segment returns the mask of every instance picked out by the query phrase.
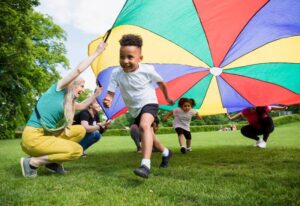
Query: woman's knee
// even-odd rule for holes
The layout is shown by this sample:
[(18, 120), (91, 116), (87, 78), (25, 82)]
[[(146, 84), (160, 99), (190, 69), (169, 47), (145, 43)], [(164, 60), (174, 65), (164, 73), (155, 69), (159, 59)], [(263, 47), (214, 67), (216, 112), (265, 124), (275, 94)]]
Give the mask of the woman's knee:
[(94, 141), (96, 142), (100, 140), (101, 136), (100, 132), (99, 131), (95, 131), (93, 137), (94, 135)]
[(83, 153), (83, 149), (81, 145), (77, 144), (75, 146), (74, 144), (70, 150), (69, 149), (68, 156), (69, 156), (68, 159), (73, 160), (77, 159), (81, 157)]

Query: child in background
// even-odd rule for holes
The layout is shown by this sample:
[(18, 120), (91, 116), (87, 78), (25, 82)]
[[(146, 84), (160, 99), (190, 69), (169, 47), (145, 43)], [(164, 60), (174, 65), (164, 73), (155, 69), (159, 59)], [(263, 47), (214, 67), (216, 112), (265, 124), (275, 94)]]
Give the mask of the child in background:
[(120, 43), (121, 46), (120, 51), (120, 63), (121, 67), (116, 68), (113, 70), (111, 75), (107, 94), (103, 101), (103, 105), (108, 108), (110, 107), (117, 87), (119, 87), (123, 99), (131, 114), (135, 119), (135, 124), (139, 125), (140, 132), (142, 139), (142, 149), (143, 157), (140, 167), (134, 170), (135, 175), (145, 178), (148, 178), (150, 173), (150, 166), (153, 144), (162, 154), (162, 161), (159, 168), (164, 168), (168, 166), (172, 154), (170, 150), (162, 145), (155, 135), (151, 126), (158, 112), (158, 102), (155, 90), (152, 83), (156, 82), (162, 91), (165, 98), (169, 104), (175, 103), (169, 98), (166, 86), (161, 76), (157, 73), (152, 65), (145, 64), (141, 64), (143, 57), (141, 52), (142, 48), (142, 38), (137, 35), (129, 34), (122, 36)]
[[(277, 106), (264, 106), (260, 107), (251, 107), (244, 109), (241, 112), (231, 117), (228, 113), (227, 116), (230, 120), (238, 119), (236, 118), (242, 117), (246, 118), (249, 124), (241, 128), (241, 133), (246, 137), (256, 140), (256, 145), (254, 146), (261, 148), (266, 148), (266, 143), (270, 134), (274, 131), (274, 126), (272, 118), (267, 114), (272, 110), (282, 110), (287, 109), (287, 107)], [(263, 138), (259, 138), (258, 135), (263, 135)]]
[[(191, 138), (192, 140), (190, 129), (190, 123), (193, 116), (195, 116), (199, 119), (201, 119), (202, 118), (198, 115), (197, 110), (191, 108), (195, 107), (195, 103), (194, 99), (182, 98), (181, 98), (178, 103), (179, 107), (173, 110), (168, 113), (163, 117), (163, 121), (165, 121), (172, 115), (174, 116), (173, 127), (178, 135), (178, 137), (180, 148), (181, 153), (185, 154), (187, 150), (188, 152), (192, 151), (191, 144)], [(184, 137), (186, 140), (186, 146), (184, 143)]]

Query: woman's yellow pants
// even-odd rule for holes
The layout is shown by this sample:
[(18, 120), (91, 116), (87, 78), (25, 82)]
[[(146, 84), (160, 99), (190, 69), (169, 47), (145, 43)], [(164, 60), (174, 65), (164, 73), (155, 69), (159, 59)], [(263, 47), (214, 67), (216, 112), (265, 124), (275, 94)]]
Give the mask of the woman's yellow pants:
[(86, 131), (84, 127), (80, 125), (72, 125), (65, 129), (62, 133), (57, 136), (45, 136), (43, 128), (37, 128), (26, 126), (23, 132), (21, 145), (24, 152), (33, 157), (48, 156), (49, 161), (59, 163), (66, 161), (73, 160), (77, 159), (81, 157), (83, 153), (83, 148), (78, 143), (85, 135)]

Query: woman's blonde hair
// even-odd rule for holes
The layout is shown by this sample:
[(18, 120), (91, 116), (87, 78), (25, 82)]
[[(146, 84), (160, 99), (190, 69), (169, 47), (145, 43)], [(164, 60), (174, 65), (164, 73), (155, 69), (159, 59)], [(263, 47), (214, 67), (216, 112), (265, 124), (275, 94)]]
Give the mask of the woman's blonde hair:
[(84, 79), (80, 76), (79, 76), (69, 84), (66, 89), (64, 105), (64, 116), (68, 125), (72, 125), (75, 112), (75, 99), (74, 90), (80, 83), (84, 82)]

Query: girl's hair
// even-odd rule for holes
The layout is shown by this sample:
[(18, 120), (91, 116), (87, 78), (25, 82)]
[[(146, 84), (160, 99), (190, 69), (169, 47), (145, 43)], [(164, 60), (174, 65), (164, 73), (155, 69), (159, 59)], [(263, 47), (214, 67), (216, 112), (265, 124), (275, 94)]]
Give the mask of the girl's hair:
[(121, 46), (135, 46), (139, 48), (141, 48), (143, 44), (143, 42), (142, 38), (138, 35), (130, 34), (126, 34), (128, 35), (123, 35), (120, 41), (119, 41)]
[(190, 99), (188, 98), (181, 98), (178, 103), (179, 108), (180, 107), (184, 106), (182, 105), (187, 102), (191, 104), (191, 107), (194, 107), (195, 105), (195, 100), (191, 98)]
[(75, 112), (75, 96), (73, 92), (73, 91), (80, 83), (84, 81), (85, 80), (81, 77), (79, 76), (69, 84), (66, 89), (64, 107), (64, 116), (68, 124), (68, 125), (72, 125)]

